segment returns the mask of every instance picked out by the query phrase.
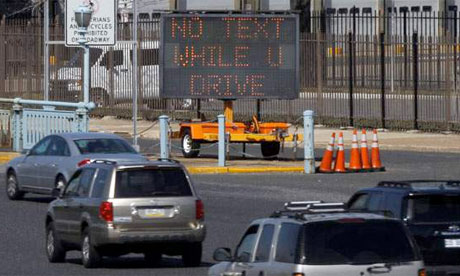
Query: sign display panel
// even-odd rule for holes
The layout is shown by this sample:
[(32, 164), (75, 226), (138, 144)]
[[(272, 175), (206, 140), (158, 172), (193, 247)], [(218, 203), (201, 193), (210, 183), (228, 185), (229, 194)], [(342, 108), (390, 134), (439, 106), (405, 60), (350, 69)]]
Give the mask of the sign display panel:
[(209, 14), (199, 15), (177, 14), (162, 15), (162, 39), (160, 59), (160, 96), (166, 98), (207, 98), (230, 99), (244, 98), (271, 99), (293, 99), (298, 97), (299, 89), (299, 50), (298, 17), (294, 15), (226, 15)]
[(80, 37), (75, 19), (75, 10), (82, 4), (91, 5), (93, 12), (92, 18), (86, 36), (87, 43), (91, 46), (113, 46), (116, 44), (117, 14), (116, 12), (117, 8), (117, 0), (66, 0), (66, 7), (65, 20), (66, 30), (65, 28), (66, 47), (79, 46), (78, 41)]

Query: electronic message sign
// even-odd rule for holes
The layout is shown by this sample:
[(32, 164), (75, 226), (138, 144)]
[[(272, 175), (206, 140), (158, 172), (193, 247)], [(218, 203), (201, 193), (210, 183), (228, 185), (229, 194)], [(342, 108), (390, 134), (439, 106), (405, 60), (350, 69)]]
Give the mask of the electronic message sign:
[(294, 15), (236, 15), (204, 14), (200, 15), (184, 14), (168, 14), (162, 16), (162, 27), (160, 63), (160, 96), (166, 98), (206, 98), (229, 99), (246, 98), (269, 99), (292, 99), (298, 97), (299, 89), (299, 48), (298, 17)]

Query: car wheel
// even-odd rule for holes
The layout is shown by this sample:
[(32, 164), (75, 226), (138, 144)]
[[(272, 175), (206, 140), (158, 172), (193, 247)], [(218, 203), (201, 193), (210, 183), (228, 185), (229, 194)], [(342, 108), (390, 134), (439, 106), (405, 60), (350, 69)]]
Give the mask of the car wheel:
[(198, 243), (194, 243), (186, 244), (184, 250), (182, 257), (182, 259), (184, 266), (189, 267), (196, 267), (200, 266), (201, 262), (202, 254), (202, 243), (200, 242)]
[(97, 250), (91, 242), (91, 240), (88, 228), (85, 228), (82, 235), (81, 247), (82, 261), (84, 267), (87, 268), (94, 268), (98, 266), (101, 260), (101, 256)]
[(47, 225), (46, 230), (46, 251), (49, 262), (54, 263), (65, 262), (66, 252), (61, 243), (61, 242), (56, 234), (55, 228), (53, 222), (51, 222)]
[(56, 179), (55, 187), (58, 189), (63, 190), (65, 187), (67, 182), (66, 181), (65, 177), (62, 175), (58, 175)]
[(7, 180), (6, 191), (7, 195), (10, 200), (16, 200), (21, 199), (24, 195), (25, 193), (21, 191), (20, 190), (18, 184), (17, 178), (15, 174), (11, 172), (12, 173), (8, 173)]
[(162, 260), (162, 256), (161, 252), (146, 252), (145, 251), (144, 256), (145, 261), (151, 265), (155, 266), (159, 266), (161, 264)]
[(196, 141), (193, 141), (190, 129), (185, 129), (182, 136), (181, 143), (183, 156), (186, 158), (193, 158), (198, 156), (199, 155), (200, 143)]
[(278, 142), (262, 142), (261, 145), (261, 151), (264, 158), (273, 158), (277, 156), (279, 154), (280, 150), (280, 143)]

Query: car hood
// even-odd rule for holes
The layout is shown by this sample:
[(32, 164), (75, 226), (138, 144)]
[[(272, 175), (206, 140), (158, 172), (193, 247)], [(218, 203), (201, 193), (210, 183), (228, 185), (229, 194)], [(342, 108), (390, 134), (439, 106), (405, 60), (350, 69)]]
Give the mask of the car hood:
[(26, 156), (25, 155), (21, 155), (21, 156), (15, 158), (11, 160), (7, 163), (7, 167), (15, 166), (16, 164), (20, 163), (24, 160)]

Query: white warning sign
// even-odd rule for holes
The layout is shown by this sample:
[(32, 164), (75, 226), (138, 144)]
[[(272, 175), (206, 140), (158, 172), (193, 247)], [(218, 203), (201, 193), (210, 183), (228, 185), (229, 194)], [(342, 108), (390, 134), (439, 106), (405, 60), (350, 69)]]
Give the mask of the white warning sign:
[(117, 8), (117, 0), (66, 0), (66, 13), (65, 17), (66, 31), (65, 35), (66, 37), (66, 46), (72, 47), (73, 46), (79, 46), (78, 42), (80, 35), (75, 19), (75, 10), (82, 4), (87, 4), (92, 6), (93, 13), (90, 25), (87, 31), (86, 38), (89, 46), (112, 46), (116, 44), (116, 40), (117, 18), (116, 14)]

